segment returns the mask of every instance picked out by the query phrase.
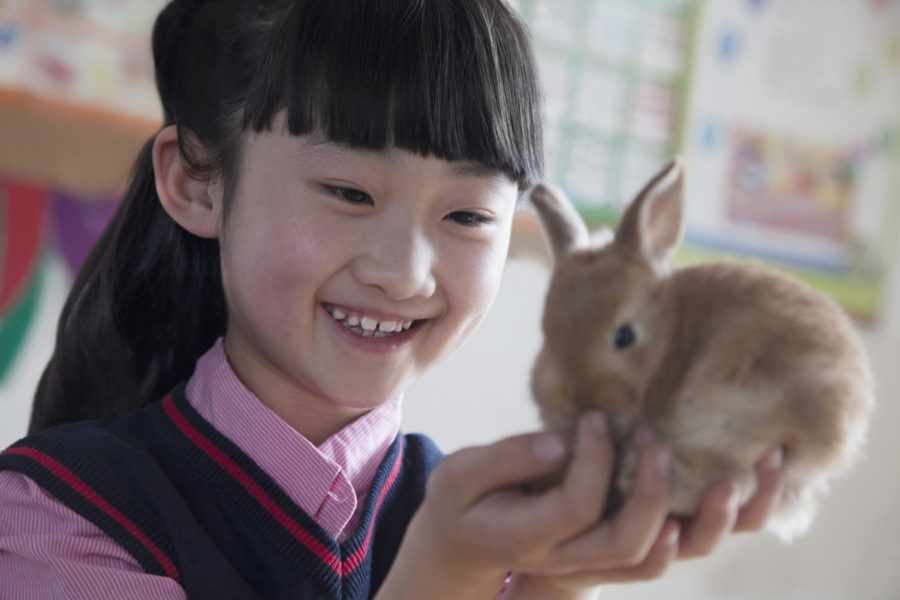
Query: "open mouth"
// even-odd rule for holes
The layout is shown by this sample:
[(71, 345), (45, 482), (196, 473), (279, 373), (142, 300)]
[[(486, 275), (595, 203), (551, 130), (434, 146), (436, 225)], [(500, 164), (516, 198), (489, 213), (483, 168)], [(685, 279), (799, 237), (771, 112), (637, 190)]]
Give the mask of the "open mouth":
[(358, 335), (365, 337), (376, 337), (380, 338), (391, 337), (401, 334), (417, 326), (421, 322), (417, 320), (405, 320), (398, 318), (378, 318), (360, 313), (352, 312), (324, 303), (324, 307), (334, 320), (338, 322), (345, 328)]

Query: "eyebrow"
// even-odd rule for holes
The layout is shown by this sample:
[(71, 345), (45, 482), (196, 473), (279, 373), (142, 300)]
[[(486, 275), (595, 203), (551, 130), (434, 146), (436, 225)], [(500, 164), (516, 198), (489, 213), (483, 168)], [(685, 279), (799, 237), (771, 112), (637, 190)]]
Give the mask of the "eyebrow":
[[(463, 177), (472, 177), (488, 179), (510, 179), (507, 174), (498, 169), (474, 160), (459, 160), (449, 161), (451, 174)], [(385, 149), (376, 149), (357, 146), (345, 142), (330, 140), (325, 137), (313, 136), (308, 143), (313, 146), (324, 145), (331, 145), (343, 150), (364, 154), (379, 155), (383, 153)]]

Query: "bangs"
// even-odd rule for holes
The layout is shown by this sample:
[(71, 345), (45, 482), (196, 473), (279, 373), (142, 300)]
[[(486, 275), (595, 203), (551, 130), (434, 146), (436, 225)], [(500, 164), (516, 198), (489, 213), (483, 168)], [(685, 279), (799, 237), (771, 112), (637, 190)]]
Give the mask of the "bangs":
[(294, 3), (287, 13), (274, 20), (272, 41), (247, 103), (244, 124), (258, 131), (270, 127), (274, 115), (284, 109), (291, 135), (318, 133), (333, 141), (375, 150), (391, 146), (448, 160), (473, 160), (509, 175), (523, 190), (541, 178), (543, 157), (539, 90), (535, 65), (525, 30), (514, 13), (501, 2), (478, 0), (309, 0)]

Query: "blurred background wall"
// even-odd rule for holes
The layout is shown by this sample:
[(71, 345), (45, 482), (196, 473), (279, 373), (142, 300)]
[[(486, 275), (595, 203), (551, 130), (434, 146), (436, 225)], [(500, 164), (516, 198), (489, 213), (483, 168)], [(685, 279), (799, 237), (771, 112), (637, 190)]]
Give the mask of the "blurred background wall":
[[(784, 599), (900, 599), (900, 440), (900, 412), (894, 400), (900, 385), (900, 265), (897, 240), (900, 223), (900, 1), (891, 0), (520, 0), (514, 3), (531, 28), (544, 84), (548, 178), (568, 192), (590, 223), (613, 223), (642, 182), (676, 152), (689, 161), (689, 224), (679, 263), (732, 255), (760, 260), (795, 274), (833, 295), (856, 319), (873, 364), (879, 402), (863, 463), (836, 485), (812, 531), (789, 547), (764, 534), (733, 537), (713, 557), (677, 565), (659, 582), (605, 589), (603, 598)], [(0, 447), (24, 434), (33, 388), (50, 353), (58, 314), (71, 278), (113, 208), (134, 154), (160, 124), (146, 39), (160, 0), (0, 0)], [(407, 392), (403, 427), (429, 433), (448, 451), (539, 427), (528, 391), (529, 368), (540, 344), (539, 323), (549, 264), (533, 219), (525, 211), (517, 222), (505, 281), (491, 315), (463, 349)]]

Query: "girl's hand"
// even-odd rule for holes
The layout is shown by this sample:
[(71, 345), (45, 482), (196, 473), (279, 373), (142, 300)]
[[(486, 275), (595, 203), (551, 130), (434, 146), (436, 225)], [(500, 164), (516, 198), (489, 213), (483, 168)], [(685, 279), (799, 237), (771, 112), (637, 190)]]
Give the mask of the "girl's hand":
[[(580, 420), (572, 459), (562, 483), (537, 495), (523, 491), (523, 484), (559, 470), (566, 460), (564, 441), (554, 433), (541, 433), (512, 437), (489, 446), (465, 449), (444, 459), (431, 475), (425, 500), (411, 522), (399, 552), (377, 598), (495, 598), (509, 572), (529, 573), (535, 579), (513, 582), (513, 587), (531, 584), (531, 589), (569, 591), (568, 577), (575, 581), (575, 588), (582, 589), (581, 576), (588, 573), (590, 585), (597, 585), (595, 574), (633, 568), (649, 560), (667, 565), (676, 545), (667, 543), (678, 526), (667, 520), (670, 454), (662, 446), (651, 446), (642, 454), (635, 491), (613, 518), (600, 521), (613, 472), (614, 450), (602, 415), (592, 412)], [(513, 598), (517, 591), (510, 589), (506, 597)]]
[(773, 448), (757, 463), (758, 489), (752, 498), (738, 511), (736, 486), (732, 481), (723, 481), (711, 487), (706, 494), (700, 514), (693, 520), (680, 522), (671, 519), (667, 520), (654, 544), (643, 558), (633, 565), (615, 569), (591, 569), (568, 576), (552, 578), (518, 574), (513, 577), (505, 598), (539, 598), (543, 599), (593, 597), (591, 590), (602, 584), (631, 582), (659, 578), (673, 561), (709, 555), (730, 532), (756, 531), (764, 526), (783, 489), (782, 448)]
[(468, 448), (446, 458), (431, 475), (425, 501), (411, 522), (395, 562), (377, 598), (400, 600), (407, 598), (495, 598), (508, 572), (515, 572), (504, 598), (570, 599), (591, 597), (591, 590), (604, 583), (651, 579), (660, 576), (674, 559), (708, 555), (731, 530), (753, 530), (762, 526), (781, 489), (778, 453), (771, 453), (759, 463), (760, 487), (756, 495), (738, 515), (734, 483), (726, 481), (713, 486), (707, 493), (701, 513), (688, 524), (666, 517), (669, 500), (669, 451), (653, 444), (643, 452), (633, 493), (612, 519), (600, 520), (613, 474), (614, 452), (602, 415), (594, 413), (585, 415), (579, 424), (573, 457), (562, 483), (539, 494), (526, 493), (521, 485), (561, 469), (567, 456), (562, 439), (550, 432), (515, 436), (488, 446)]

